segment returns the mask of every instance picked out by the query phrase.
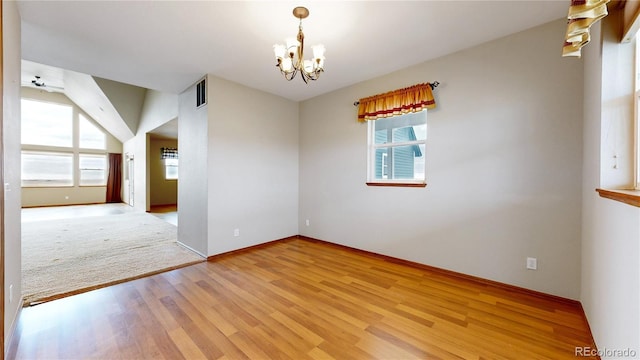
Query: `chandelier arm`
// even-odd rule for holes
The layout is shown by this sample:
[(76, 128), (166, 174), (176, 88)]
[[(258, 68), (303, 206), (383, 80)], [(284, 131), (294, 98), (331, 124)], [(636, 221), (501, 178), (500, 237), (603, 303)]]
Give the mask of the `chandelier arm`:
[(298, 69), (296, 68), (291, 72), (286, 72), (281, 70), (281, 72), (284, 76), (286, 80), (291, 81), (297, 75), (298, 71)]

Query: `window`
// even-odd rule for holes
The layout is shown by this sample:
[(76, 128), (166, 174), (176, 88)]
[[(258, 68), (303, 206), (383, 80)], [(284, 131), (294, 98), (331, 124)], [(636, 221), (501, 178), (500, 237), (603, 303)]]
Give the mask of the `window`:
[(80, 154), (79, 157), (80, 181), (80, 186), (106, 186), (106, 178), (107, 162), (106, 155), (92, 154)]
[(22, 151), (22, 167), (21, 171), (22, 177), (22, 186), (27, 187), (56, 186), (73, 186), (73, 154), (69, 153), (41, 152), (36, 152)]
[(21, 99), (21, 106), (22, 180), (22, 187), (56, 187), (79, 186), (105, 186), (107, 171), (106, 142), (106, 134), (87, 117), (75, 110), (73, 105), (53, 103), (29, 99)]
[(369, 142), (368, 183), (377, 183), (416, 184), (424, 184), (425, 178), (425, 149), (427, 133), (427, 126), (426, 122), (427, 110), (423, 111), (369, 121), (368, 122)]
[(172, 158), (168, 158), (163, 160), (165, 164), (165, 179), (168, 180), (177, 180), (178, 178), (178, 159)]
[(21, 144), (63, 147), (71, 147), (73, 144), (73, 110), (71, 106), (32, 100), (22, 99), (21, 104), (22, 119), (21, 120)]
[(85, 149), (99, 149), (103, 150), (106, 149), (106, 137), (105, 133), (100, 130), (97, 126), (93, 124), (84, 116), (81, 113), (79, 116), (79, 147)]

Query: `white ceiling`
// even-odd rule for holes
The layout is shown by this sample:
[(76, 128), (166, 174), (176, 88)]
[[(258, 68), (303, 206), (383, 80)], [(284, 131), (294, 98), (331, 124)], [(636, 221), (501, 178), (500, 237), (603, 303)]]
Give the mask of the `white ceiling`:
[[(18, 1), (22, 20), (22, 53), (24, 59), (165, 92), (180, 93), (207, 73), (297, 101), (306, 99), (459, 50), (564, 17), (568, 11), (569, 0), (455, 1), (306, 1)], [(327, 48), (325, 72), (318, 81), (305, 85), (299, 77), (288, 83), (276, 69), (271, 46), (297, 34), (298, 21), (292, 14), (292, 9), (300, 4), (309, 8), (310, 16), (303, 23), (309, 57), (311, 44), (322, 43)], [(564, 34), (558, 34), (558, 53), (560, 57)], [(424, 81), (439, 79), (418, 79)]]

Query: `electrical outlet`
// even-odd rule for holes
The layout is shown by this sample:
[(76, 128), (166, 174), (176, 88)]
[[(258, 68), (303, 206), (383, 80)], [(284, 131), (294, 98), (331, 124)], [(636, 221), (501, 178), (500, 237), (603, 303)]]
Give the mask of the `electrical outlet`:
[(306, 226), (310, 226), (310, 220), (308, 219), (307, 218), (305, 222)]
[(532, 257), (527, 257), (526, 262), (526, 268), (530, 270), (537, 270), (537, 259)]
[(240, 236), (240, 232), (239, 229), (234, 229), (234, 237), (238, 237)]

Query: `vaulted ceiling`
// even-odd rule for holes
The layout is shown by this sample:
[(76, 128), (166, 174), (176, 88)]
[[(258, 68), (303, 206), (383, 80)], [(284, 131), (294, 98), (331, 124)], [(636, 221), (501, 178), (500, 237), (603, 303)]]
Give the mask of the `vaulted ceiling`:
[[(297, 101), (303, 100), (535, 26), (567, 16), (568, 0), (539, 1), (516, 0), (506, 1), (451, 1), (112, 1), (18, 1), (22, 22), (22, 53), (24, 59), (120, 82), (171, 93), (179, 93), (207, 73)], [(326, 71), (317, 82), (305, 85), (299, 77), (288, 84), (276, 69), (271, 46), (297, 34), (298, 20), (292, 16), (292, 9), (300, 4), (310, 9), (310, 15), (303, 23), (307, 46), (322, 42), (326, 48)], [(564, 34), (558, 34), (558, 53), (560, 57)]]

